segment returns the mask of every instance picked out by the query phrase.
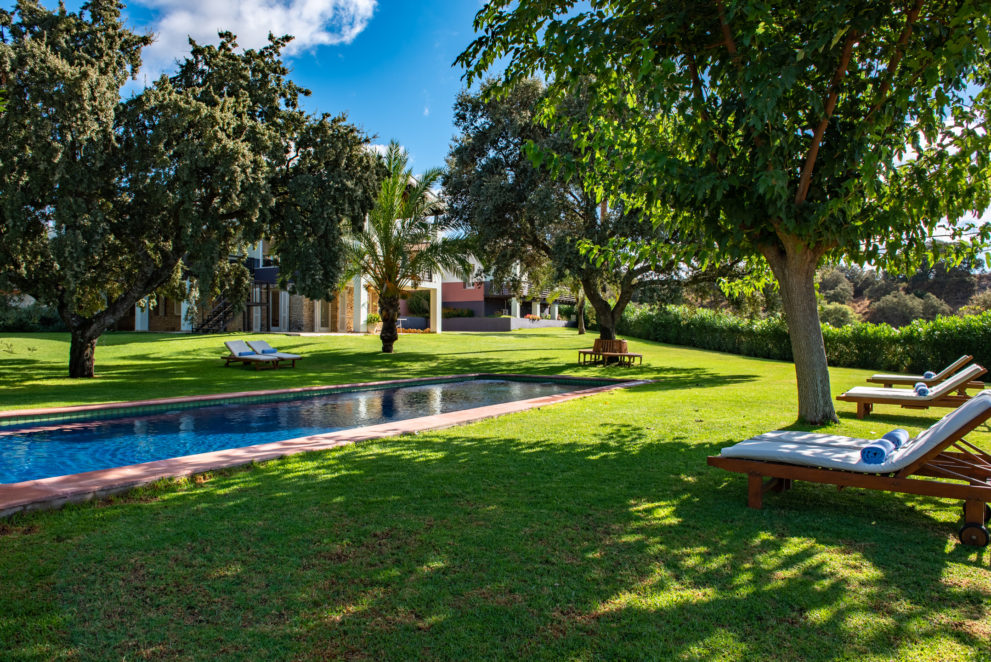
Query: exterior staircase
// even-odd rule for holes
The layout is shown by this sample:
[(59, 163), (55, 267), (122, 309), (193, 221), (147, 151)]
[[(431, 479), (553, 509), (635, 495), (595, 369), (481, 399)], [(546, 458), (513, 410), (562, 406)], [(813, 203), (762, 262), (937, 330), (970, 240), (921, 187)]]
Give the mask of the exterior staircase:
[(194, 326), (193, 333), (218, 333), (224, 331), (228, 323), (232, 321), (235, 315), (234, 305), (223, 297), (215, 302), (214, 306), (207, 312), (199, 323)]

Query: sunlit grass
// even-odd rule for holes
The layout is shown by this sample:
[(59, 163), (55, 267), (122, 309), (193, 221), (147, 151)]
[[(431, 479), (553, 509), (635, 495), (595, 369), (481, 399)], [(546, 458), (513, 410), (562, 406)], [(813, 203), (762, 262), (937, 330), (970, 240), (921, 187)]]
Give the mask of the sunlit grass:
[[(792, 365), (633, 341), (632, 349), (646, 354), (642, 369), (578, 367), (575, 350), (592, 344), (572, 331), (544, 330), (523, 333), (400, 337), (395, 356), (379, 355), (376, 337), (267, 338), (273, 345), (308, 355), (295, 369), (262, 372), (221, 366), (222, 338), (112, 334), (100, 342), (97, 379), (79, 382), (62, 378), (67, 347), (64, 336), (0, 336), (0, 400), (9, 408), (482, 371), (648, 377), (655, 383), (453, 429), (368, 443), (150, 487), (106, 502), (16, 518), (0, 525), (0, 659), (658, 659), (981, 659), (991, 647), (991, 552), (961, 546), (954, 540), (961, 509), (954, 501), (798, 484), (790, 493), (769, 495), (761, 512), (745, 508), (745, 478), (706, 467), (705, 456), (754, 433), (794, 424), (796, 408)], [(879, 415), (857, 422), (851, 406), (841, 405), (840, 434), (876, 435), (898, 425), (916, 431), (944, 413), (879, 407)], [(833, 370), (834, 392), (864, 381), (864, 371)]]

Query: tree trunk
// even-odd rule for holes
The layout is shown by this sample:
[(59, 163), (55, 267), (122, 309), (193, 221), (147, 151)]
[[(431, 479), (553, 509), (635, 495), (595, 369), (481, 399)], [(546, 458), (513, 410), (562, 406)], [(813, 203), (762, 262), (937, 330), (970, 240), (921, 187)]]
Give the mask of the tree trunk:
[(814, 285), (815, 271), (822, 253), (806, 246), (793, 238), (784, 236), (785, 247), (765, 247), (762, 251), (778, 281), (792, 348), (796, 374), (799, 408), (799, 419), (814, 425), (821, 425), (838, 420), (832, 403), (828, 367)]
[(95, 350), (98, 336), (93, 336), (85, 331), (73, 330), (71, 334), (69, 369), (69, 378), (90, 378), (94, 377), (95, 355)]
[(617, 326), (622, 314), (632, 297), (634, 286), (631, 278), (624, 278), (621, 284), (621, 288), (615, 304), (611, 305), (602, 293), (598, 290), (596, 282), (589, 278), (583, 278), (581, 282), (585, 297), (592, 305), (596, 313), (600, 339), (615, 339), (617, 334)]
[(579, 335), (584, 335), (586, 332), (584, 315), (586, 304), (586, 300), (584, 296), (580, 294), (578, 300), (576, 310), (577, 314), (578, 332)]
[(382, 351), (385, 353), (392, 353), (394, 345), (398, 338), (397, 323), (399, 315), (399, 300), (398, 296), (385, 296), (380, 294), (379, 303), (379, 313), (382, 319), (382, 329), (380, 334), (380, 338), (382, 343)]

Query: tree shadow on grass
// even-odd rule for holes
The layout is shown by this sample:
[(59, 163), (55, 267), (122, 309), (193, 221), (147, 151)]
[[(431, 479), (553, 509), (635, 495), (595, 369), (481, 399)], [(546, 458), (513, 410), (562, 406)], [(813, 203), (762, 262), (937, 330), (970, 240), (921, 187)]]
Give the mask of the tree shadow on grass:
[[(145, 490), (111, 503), (29, 518), (36, 532), (8, 541), (10, 564), (31, 549), (52, 572), (37, 582), (55, 585), (50, 595), (64, 631), (79, 654), (197, 659), (229, 658), (512, 659), (717, 657), (811, 659), (943, 655), (986, 649), (991, 581), (987, 553), (947, 545), (947, 524), (931, 516), (945, 506), (938, 500), (800, 484), (759, 511), (745, 508), (745, 478), (706, 467), (703, 458), (719, 444), (690, 444), (632, 424), (594, 426), (594, 439), (569, 444), (533, 428), (524, 439), (487, 435), (478, 428), (401, 438), (283, 460), (188, 485)], [(26, 641), (53, 616), (24, 617), (12, 650), (29, 656)]]

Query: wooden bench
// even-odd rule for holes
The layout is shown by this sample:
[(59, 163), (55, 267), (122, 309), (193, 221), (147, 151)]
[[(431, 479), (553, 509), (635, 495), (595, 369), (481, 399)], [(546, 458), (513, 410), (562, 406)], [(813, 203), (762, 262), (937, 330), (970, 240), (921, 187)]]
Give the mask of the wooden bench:
[(627, 341), (622, 339), (600, 339), (595, 339), (593, 349), (579, 350), (579, 363), (583, 365), (590, 364), (606, 363), (611, 359), (615, 359), (619, 365), (632, 366), (635, 359), (639, 359), (640, 364), (642, 364), (642, 354), (632, 353), (628, 351)]

